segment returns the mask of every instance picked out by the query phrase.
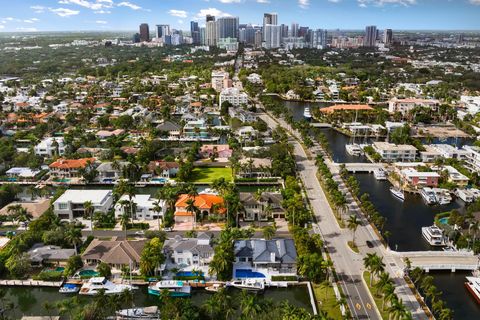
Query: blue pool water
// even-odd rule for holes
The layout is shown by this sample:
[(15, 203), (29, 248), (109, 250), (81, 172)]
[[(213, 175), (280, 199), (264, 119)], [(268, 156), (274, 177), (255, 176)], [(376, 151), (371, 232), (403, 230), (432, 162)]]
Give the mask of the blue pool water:
[(185, 271), (181, 271), (176, 273), (176, 276), (183, 277), (188, 277), (201, 275), (198, 273), (200, 272)]
[(444, 217), (437, 220), (440, 222), (440, 223), (445, 225), (448, 224), (448, 219), (449, 219), (448, 217)]
[(259, 272), (255, 272), (250, 269), (236, 269), (235, 274), (235, 278), (266, 278), (264, 274)]
[(87, 276), (94, 277), (99, 275), (99, 273), (93, 270), (83, 270), (79, 272), (79, 275), (82, 276)]

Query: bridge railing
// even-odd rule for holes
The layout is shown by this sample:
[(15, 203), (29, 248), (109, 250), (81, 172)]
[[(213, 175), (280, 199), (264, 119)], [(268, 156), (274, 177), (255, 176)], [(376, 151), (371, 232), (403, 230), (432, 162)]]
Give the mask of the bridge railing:
[(412, 267), (416, 267), (427, 270), (475, 270), (479, 267), (478, 266), (477, 264), (428, 264), (430, 265), (422, 264), (416, 264), (412, 263)]
[(474, 255), (473, 251), (420, 251), (402, 252), (392, 251), (391, 250), (392, 254), (397, 254), (401, 256), (402, 257), (435, 257), (435, 256), (442, 257), (467, 257), (474, 256)]

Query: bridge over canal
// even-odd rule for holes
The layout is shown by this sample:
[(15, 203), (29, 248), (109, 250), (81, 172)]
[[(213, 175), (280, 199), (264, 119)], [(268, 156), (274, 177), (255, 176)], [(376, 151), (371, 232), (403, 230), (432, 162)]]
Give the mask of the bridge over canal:
[(399, 252), (391, 251), (392, 255), (396, 258), (404, 260), (406, 257), (410, 260), (412, 268), (418, 267), (428, 272), (431, 270), (448, 270), (455, 272), (456, 270), (471, 271), (475, 270), (479, 268), (480, 256), (474, 255), (473, 252), (459, 251), (423, 251)]

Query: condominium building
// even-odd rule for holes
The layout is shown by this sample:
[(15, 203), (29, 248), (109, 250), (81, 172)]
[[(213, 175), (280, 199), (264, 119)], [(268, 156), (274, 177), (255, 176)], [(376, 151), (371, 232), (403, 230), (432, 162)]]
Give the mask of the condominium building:
[(239, 89), (235, 88), (226, 88), (222, 90), (220, 94), (219, 101), (220, 106), (226, 101), (230, 102), (233, 106), (237, 106), (237, 107), (248, 103), (248, 96), (245, 92), (241, 92)]
[(212, 71), (211, 76), (211, 85), (214, 90), (218, 92), (221, 92), (224, 88), (228, 88), (231, 87), (229, 76), (229, 73), (224, 71)]
[(414, 161), (416, 157), (417, 150), (414, 146), (410, 145), (396, 145), (391, 143), (385, 142), (374, 142), (372, 146), (377, 153), (381, 156), (384, 161), (393, 162), (393, 161), (408, 162)]
[(463, 146), (463, 149), (467, 151), (468, 153), (465, 158), (464, 162), (465, 166), (469, 171), (474, 172), (480, 172), (480, 147), (474, 146)]
[(430, 108), (428, 109), (436, 110), (440, 104), (439, 100), (429, 99), (402, 99), (394, 98), (389, 101), (389, 112), (392, 113), (399, 112), (405, 114), (417, 107)]
[(101, 212), (106, 213), (111, 208), (113, 201), (112, 190), (73, 190), (69, 189), (64, 192), (53, 204), (54, 213), (61, 219), (72, 220), (83, 216), (85, 212), (85, 203), (90, 202), (94, 212)]

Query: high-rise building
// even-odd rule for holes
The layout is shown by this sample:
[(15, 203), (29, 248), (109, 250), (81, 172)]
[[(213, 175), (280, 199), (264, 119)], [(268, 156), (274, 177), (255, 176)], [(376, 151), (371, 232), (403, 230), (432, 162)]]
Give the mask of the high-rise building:
[(365, 30), (364, 45), (364, 46), (369, 47), (373, 47), (375, 46), (378, 34), (376, 26), (367, 26)]
[(289, 36), (289, 29), (288, 25), (282, 24), (281, 23), (281, 28), (282, 38), (285, 38)]
[(265, 41), (265, 29), (266, 25), (277, 25), (278, 23), (278, 17), (277, 13), (264, 13), (263, 24), (263, 33), (262, 40)]
[(327, 31), (328, 30), (318, 29), (311, 32), (310, 43), (312, 48), (322, 49), (326, 47), (327, 45)]
[(388, 45), (392, 44), (393, 40), (393, 33), (392, 29), (385, 29), (383, 36), (383, 40), (384, 44), (388, 46)]
[(206, 29), (205, 27), (201, 27), (200, 30), (200, 44), (202, 45), (206, 45)]
[(290, 36), (293, 37), (298, 37), (299, 25), (298, 23), (292, 23), (291, 26), (291, 32)]
[(132, 40), (133, 40), (133, 43), (140, 43), (140, 35), (139, 33), (135, 33)]
[(192, 41), (193, 44), (197, 45), (201, 43), (200, 34), (200, 29), (197, 21), (191, 21), (190, 24), (190, 29), (191, 33)]
[(207, 15), (206, 18), (206, 22), (213, 21), (215, 21), (215, 16), (209, 15)]
[(163, 24), (161, 25), (156, 25), (156, 37), (160, 39), (160, 38), (164, 38), (166, 36), (170, 36), (171, 34), (170, 25), (167, 25)]
[(206, 22), (205, 40), (205, 44), (209, 46), (216, 46), (217, 38), (217, 24), (215, 20), (211, 20)]
[(150, 37), (149, 26), (147, 23), (142, 23), (140, 26), (139, 31), (140, 37), (140, 41), (142, 42), (146, 42), (150, 41)]
[(260, 48), (262, 45), (262, 40), (263, 34), (261, 30), (257, 30), (255, 31), (254, 40), (254, 45), (256, 48)]
[(217, 37), (220, 38), (237, 38), (238, 40), (239, 18), (237, 17), (222, 17), (217, 20), (218, 31), (216, 32), (218, 33)]
[(282, 26), (266, 24), (264, 30), (265, 42), (265, 48), (270, 49), (280, 48), (282, 40), (281, 31), (281, 27)]

